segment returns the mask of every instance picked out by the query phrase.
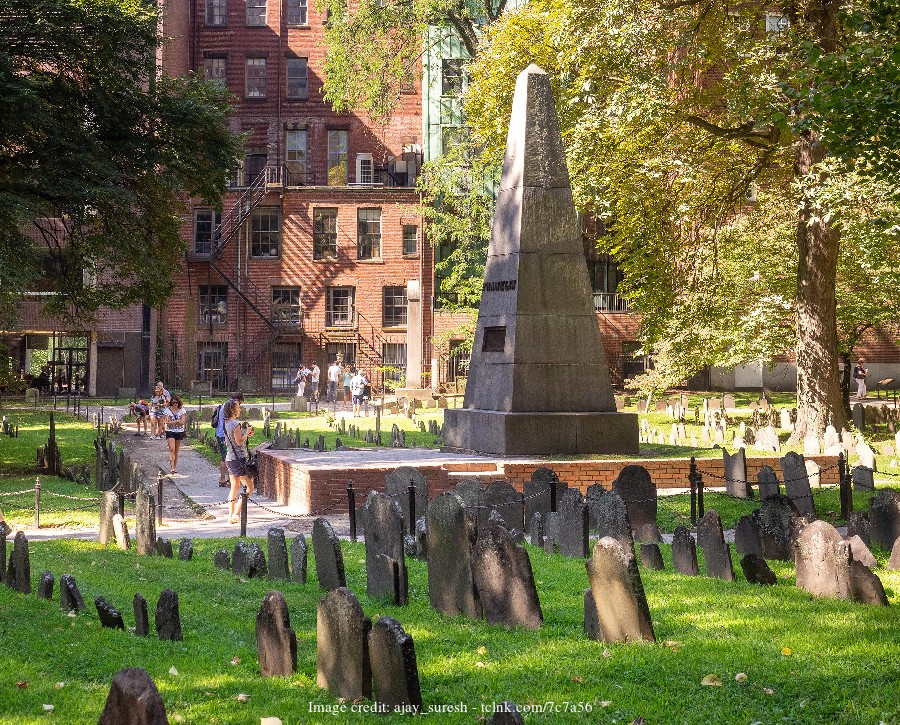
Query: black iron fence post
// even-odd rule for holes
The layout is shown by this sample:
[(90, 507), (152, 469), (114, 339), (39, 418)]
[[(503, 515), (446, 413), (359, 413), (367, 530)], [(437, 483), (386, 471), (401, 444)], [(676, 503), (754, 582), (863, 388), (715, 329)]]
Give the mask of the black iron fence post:
[(356, 542), (357, 540), (357, 525), (356, 518), (355, 495), (352, 480), (350, 480), (347, 487), (348, 507), (350, 534), (351, 541)]
[(700, 519), (702, 519), (705, 513), (704, 506), (704, 487), (702, 473), (698, 469), (697, 474), (697, 514)]
[(34, 525), (36, 529), (40, 528), (40, 508), (41, 486), (40, 478), (38, 477), (35, 484), (35, 508)]
[(409, 524), (409, 534), (415, 536), (415, 524), (416, 502), (416, 492), (414, 483), (411, 481), (408, 487)]
[(247, 536), (247, 511), (248, 507), (249, 493), (246, 485), (242, 485), (241, 492), (241, 499), (240, 528), (240, 535), (242, 538)]
[(848, 470), (847, 462), (843, 450), (838, 456), (839, 478), (840, 504), (841, 513), (840, 514), (842, 520), (847, 521), (852, 510), (852, 475)]
[(160, 468), (157, 475), (157, 526), (162, 526), (163, 520), (163, 473)]
[(550, 481), (550, 512), (556, 512), (557, 508), (557, 500), (556, 479)]
[(696, 486), (697, 471), (695, 457), (692, 456), (690, 460), (690, 468), (688, 476), (690, 491), (690, 517), (692, 526), (696, 526), (697, 493), (697, 484)]

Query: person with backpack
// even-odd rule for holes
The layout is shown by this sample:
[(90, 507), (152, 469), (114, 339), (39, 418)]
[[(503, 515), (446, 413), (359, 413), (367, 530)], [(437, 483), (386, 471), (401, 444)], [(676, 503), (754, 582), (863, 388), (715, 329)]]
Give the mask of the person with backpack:
[(254, 433), (254, 429), (246, 421), (242, 422), (238, 420), (240, 413), (240, 402), (232, 398), (223, 405), (221, 415), (224, 419), (227, 449), (226, 460), (226, 465), (231, 483), (231, 489), (229, 499), (229, 524), (237, 523), (241, 508), (241, 501), (239, 494), (241, 485), (246, 486), (248, 495), (254, 492), (253, 476), (249, 473), (247, 466), (250, 458), (247, 443)]
[[(219, 487), (229, 487), (228, 473), (226, 466), (227, 444), (225, 434), (225, 417), (223, 414), (224, 403), (215, 408), (211, 421), (211, 425), (216, 431), (216, 437), (220, 454), (220, 475), (218, 483)], [(230, 399), (243, 403), (244, 399), (243, 393), (239, 391), (232, 394)]]

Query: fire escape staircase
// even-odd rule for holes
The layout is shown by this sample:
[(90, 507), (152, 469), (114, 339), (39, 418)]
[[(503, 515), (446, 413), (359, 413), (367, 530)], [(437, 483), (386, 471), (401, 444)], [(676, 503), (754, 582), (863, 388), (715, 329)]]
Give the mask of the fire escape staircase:
[(356, 365), (368, 369), (374, 386), (381, 389), (383, 382), (383, 374), (380, 369), (383, 364), (383, 345), (389, 341), (381, 335), (373, 323), (359, 311), (354, 311), (355, 327), (349, 327), (342, 329), (330, 329), (320, 333), (320, 346), (324, 349), (326, 343), (352, 343), (356, 345)]

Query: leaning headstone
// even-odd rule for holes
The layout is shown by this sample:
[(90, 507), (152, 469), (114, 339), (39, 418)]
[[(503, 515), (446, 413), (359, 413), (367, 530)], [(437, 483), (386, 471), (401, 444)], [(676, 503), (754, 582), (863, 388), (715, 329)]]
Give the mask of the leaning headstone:
[(854, 491), (874, 491), (874, 473), (871, 468), (858, 465), (852, 468), (851, 474)]
[(514, 528), (523, 529), (521, 497), (514, 487), (507, 482), (502, 480), (491, 481), (484, 491), (481, 503), (484, 508), (478, 509), (478, 524), (479, 530), (488, 526), (488, 521), (491, 511), (497, 511), (508, 530)]
[(155, 550), (156, 550), (157, 555), (172, 559), (174, 555), (171, 541), (162, 537), (158, 537), (156, 543)]
[(97, 597), (95, 601), (95, 605), (102, 627), (116, 629), (125, 629), (124, 621), (120, 612), (103, 597)]
[(268, 529), (267, 536), (268, 562), (268, 577), (270, 580), (281, 579), (285, 580), (289, 579), (288, 555), (284, 529), (279, 528)]
[(263, 677), (288, 677), (297, 671), (297, 640), (295, 632), (290, 626), (290, 618), (286, 601), (282, 593), (277, 591), (271, 591), (266, 594), (256, 618), (256, 634), (257, 650), (260, 673)]
[(783, 474), (786, 494), (794, 503), (800, 513), (815, 516), (815, 510), (805, 463), (803, 456), (792, 451), (781, 458), (780, 462)]
[(149, 635), (149, 620), (147, 603), (142, 594), (136, 593), (133, 599), (133, 607), (135, 622), (135, 635), (144, 637)]
[(374, 693), (373, 698), (379, 707), (379, 711), (390, 712), (397, 710), (407, 713), (421, 712), (423, 706), (420, 688), (414, 644), (411, 636), (405, 632), (398, 621), (390, 617), (380, 617), (373, 625), (368, 635), (368, 645)]
[[(592, 518), (592, 528), (597, 533), (599, 538), (608, 537), (615, 539), (627, 550), (633, 551), (634, 545), (626, 504), (618, 493), (612, 490), (606, 490), (596, 484), (589, 488), (588, 504)], [(591, 497), (592, 489), (595, 495)]]
[(810, 460), (805, 460), (805, 464), (807, 475), (811, 488), (821, 488), (820, 466), (816, 461)]
[(859, 459), (859, 465), (867, 467), (875, 471), (877, 470), (877, 461), (873, 450), (861, 437), (856, 446), (856, 452)]
[(98, 725), (169, 725), (163, 701), (154, 682), (148, 673), (140, 668), (127, 668), (118, 671), (115, 676), (99, 720)]
[(155, 498), (141, 482), (137, 488), (135, 499), (135, 513), (136, 525), (135, 529), (136, 545), (136, 552), (140, 555), (147, 555), (155, 553), (156, 538), (155, 523)]
[(598, 640), (599, 636), (599, 623), (597, 609), (591, 589), (585, 589), (583, 598), (584, 604), (584, 622), (583, 626), (586, 637), (592, 640)]
[(64, 574), (60, 580), (60, 604), (61, 608), (64, 612), (75, 611), (81, 611), (85, 609), (85, 605), (82, 596), (72, 575), (68, 574)]
[(408, 600), (408, 575), (405, 562), (404, 535), (405, 526), (403, 516), (396, 501), (386, 495), (372, 491), (366, 500), (365, 531), (367, 594), (374, 598), (386, 598), (396, 605), (405, 605)]
[(891, 550), (895, 542), (900, 535), (900, 491), (888, 488), (881, 488), (869, 501), (870, 539), (877, 545), (886, 550)]
[(536, 512), (541, 513), (542, 519), (546, 522), (548, 514), (551, 508), (551, 486), (556, 486), (557, 502), (567, 487), (567, 484), (560, 482), (556, 473), (549, 467), (540, 467), (535, 470), (530, 479), (524, 483), (525, 505), (525, 520), (530, 522)]
[(871, 545), (869, 520), (867, 512), (861, 511), (853, 511), (849, 514), (847, 526), (847, 538), (858, 536), (865, 543), (867, 547)]
[(544, 538), (543, 521), (541, 513), (536, 510), (531, 518), (529, 526), (529, 536), (531, 545), (535, 547), (542, 548), (544, 547)]
[(128, 551), (130, 548), (130, 536), (126, 520), (120, 514), (116, 513), (113, 517), (113, 526), (116, 540), (117, 548), (124, 551)]
[(729, 546), (725, 541), (720, 517), (715, 511), (711, 510), (706, 512), (697, 527), (697, 536), (698, 544), (703, 552), (707, 576), (731, 581), (735, 580)]
[(216, 567), (227, 570), (231, 568), (230, 557), (228, 551), (224, 549), (220, 549), (215, 552), (214, 557), (214, 563)]
[(524, 547), (515, 543), (507, 528), (493, 524), (479, 533), (472, 559), (473, 576), (485, 618), (488, 624), (502, 624), (508, 627), (521, 627), (525, 629), (539, 629), (542, 622), (542, 614), (529, 557)]
[(649, 473), (645, 468), (639, 465), (627, 465), (620, 472), (613, 484), (613, 490), (620, 495), (625, 502), (629, 519), (635, 540), (642, 543), (658, 543), (660, 539), (657, 523), (657, 491)]
[(847, 541), (850, 547), (851, 553), (854, 561), (858, 561), (866, 567), (873, 568), (877, 566), (877, 561), (867, 546), (857, 534), (853, 536), (848, 536)]
[(819, 520), (808, 524), (798, 535), (795, 547), (796, 585), (816, 596), (844, 599), (851, 599), (850, 568), (850, 546), (840, 535), (835, 528), (826, 522)]
[(672, 546), (672, 557), (673, 569), (677, 572), (684, 575), (695, 576), (699, 574), (696, 551), (696, 543), (687, 526), (680, 526), (675, 529)]
[(755, 520), (759, 534), (761, 549), (761, 556), (768, 560), (792, 561), (793, 557), (793, 549), (794, 525), (798, 515), (796, 508), (790, 499), (782, 495), (776, 495), (764, 499), (760, 507), (751, 513), (751, 517)]
[(524, 725), (524, 719), (518, 707), (512, 701), (506, 701), (493, 705), (493, 713), (491, 717), (485, 725)]
[(232, 554), (232, 571), (235, 576), (248, 578), (263, 577), (267, 575), (267, 566), (265, 556), (260, 546), (256, 543), (241, 539), (235, 545)]
[(641, 563), (646, 567), (655, 570), (664, 571), (664, 564), (659, 545), (655, 544), (640, 544), (640, 553)]
[(544, 528), (544, 547), (545, 553), (552, 554), (558, 553), (559, 542), (562, 528), (560, 514), (557, 512), (552, 511), (548, 513), (546, 522)]
[(118, 497), (116, 493), (112, 491), (104, 491), (100, 501), (100, 511), (98, 541), (99, 545), (106, 545), (114, 540), (113, 516), (118, 512)]
[(853, 599), (859, 603), (884, 606), (890, 606), (881, 580), (871, 569), (859, 561), (851, 560), (850, 565), (850, 585)]
[(371, 628), (371, 620), (365, 616), (357, 599), (347, 587), (340, 587), (331, 591), (318, 602), (316, 634), (317, 642), (317, 685), (336, 697), (352, 701), (371, 698), (371, 666), (368, 645), (368, 635)]
[(428, 485), (426, 477), (417, 468), (404, 466), (394, 470), (385, 477), (385, 493), (398, 501), (403, 516), (405, 530), (410, 530), (408, 486), (412, 483), (415, 489), (415, 519), (425, 515), (428, 501)]
[(749, 554), (760, 555), (762, 550), (759, 531), (756, 520), (750, 515), (739, 518), (735, 527), (734, 539), (735, 543), (735, 550), (741, 554)]
[(332, 590), (346, 586), (346, 581), (343, 557), (340, 546), (340, 542), (328, 520), (319, 516), (314, 522), (311, 540), (313, 548), (317, 576), (320, 587), (327, 590)]
[(758, 555), (750, 553), (744, 556), (740, 561), (740, 565), (746, 579), (750, 583), (765, 585), (775, 585), (777, 581), (776, 577), (764, 559)]
[(10, 557), (5, 579), (6, 585), (22, 594), (31, 594), (30, 569), (30, 558), (28, 541), (23, 531), (18, 531), (14, 538), (13, 550)]
[(618, 541), (605, 537), (598, 540), (594, 547), (593, 556), (585, 561), (589, 581), (598, 617), (600, 640), (611, 643), (615, 642), (641, 640), (656, 641), (648, 605), (635, 558), (631, 552), (622, 547)]
[(581, 492), (576, 488), (571, 488), (566, 490), (565, 494), (559, 502), (558, 511), (560, 519), (560, 530), (558, 544), (559, 553), (566, 556), (584, 558), (588, 556), (588, 542), (589, 538), (588, 523), (588, 511)]
[(191, 538), (186, 538), (179, 541), (178, 558), (182, 561), (188, 561), (192, 560), (194, 551), (193, 546), (193, 542)]
[(44, 571), (40, 576), (38, 587), (37, 595), (39, 599), (52, 600), (55, 582), (55, 578), (51, 571)]
[(290, 554), (291, 562), (291, 581), (302, 584), (307, 584), (307, 578), (308, 546), (305, 536), (300, 532), (293, 540), (291, 544)]
[(740, 448), (733, 454), (729, 454), (727, 450), (723, 448), (724, 475), (725, 479), (726, 493), (732, 496), (745, 499), (752, 497), (752, 491), (747, 480), (747, 473), (746, 456), (744, 448)]
[(900, 570), (900, 537), (894, 543), (891, 552), (887, 568), (890, 570)]
[(467, 512), (460, 497), (454, 493), (446, 492), (434, 498), (429, 504), (426, 515), (428, 538), (427, 554), (429, 598), (432, 609), (449, 616), (461, 615), (476, 619), (481, 617), (482, 611), (477, 591), (473, 585), (472, 564), (472, 554), (477, 534), (475, 517)]
[(155, 624), (159, 640), (183, 641), (180, 619), (178, 597), (177, 593), (167, 588), (161, 592), (155, 612)]

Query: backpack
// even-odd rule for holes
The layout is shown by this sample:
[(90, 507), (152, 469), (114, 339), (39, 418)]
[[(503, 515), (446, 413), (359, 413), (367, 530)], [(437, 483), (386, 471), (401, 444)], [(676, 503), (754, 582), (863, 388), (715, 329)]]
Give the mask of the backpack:
[(217, 429), (219, 424), (220, 416), (221, 406), (217, 406), (212, 416), (211, 421), (211, 428)]

